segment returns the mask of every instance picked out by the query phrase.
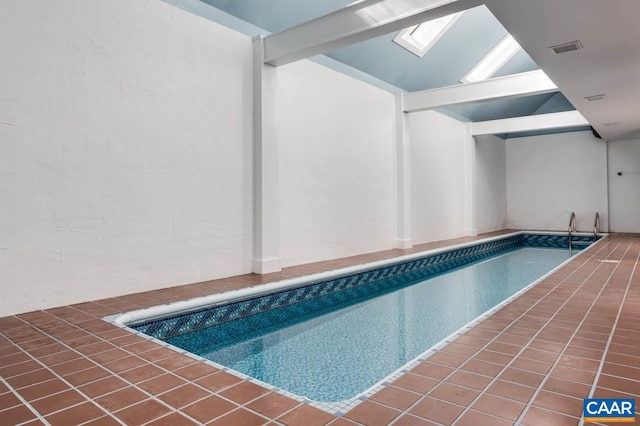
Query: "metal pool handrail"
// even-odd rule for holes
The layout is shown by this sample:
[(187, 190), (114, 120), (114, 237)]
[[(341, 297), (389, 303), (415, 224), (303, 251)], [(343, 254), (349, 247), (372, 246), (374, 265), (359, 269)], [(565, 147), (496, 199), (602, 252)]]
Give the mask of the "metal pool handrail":
[(572, 256), (572, 233), (577, 231), (576, 230), (576, 217), (575, 212), (571, 212), (571, 214), (568, 228), (568, 232), (569, 248), (570, 256)]
[(598, 212), (595, 213), (594, 228), (594, 243), (597, 239), (597, 235), (600, 231), (600, 217)]
[(569, 224), (569, 232), (576, 232), (576, 217), (575, 212), (571, 212), (571, 214)]

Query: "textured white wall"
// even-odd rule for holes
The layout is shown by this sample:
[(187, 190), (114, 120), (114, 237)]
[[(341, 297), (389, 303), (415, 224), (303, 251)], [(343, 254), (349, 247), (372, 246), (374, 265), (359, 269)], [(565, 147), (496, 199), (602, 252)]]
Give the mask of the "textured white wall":
[(278, 68), (275, 112), (279, 145), (281, 254), (282, 264), (286, 266), (388, 249), (392, 247), (394, 238), (393, 133), (394, 98), (391, 94), (309, 61), (303, 61)]
[(417, 244), (462, 236), (465, 232), (465, 151), (465, 124), (433, 111), (426, 111), (409, 114), (409, 129), (411, 148), (412, 225), (413, 243)]
[(599, 211), (604, 229), (607, 222), (607, 180), (606, 143), (596, 138), (588, 131), (562, 134), (510, 139), (506, 141), (507, 197), (507, 227), (521, 229), (566, 231), (571, 211), (576, 212), (578, 229), (582, 231), (592, 231), (595, 212)]
[[(609, 183), (611, 232), (627, 232), (640, 233), (640, 139), (608, 142), (609, 154)], [(622, 172), (621, 177), (616, 174)]]
[(0, 47), (3, 57), (0, 73), (0, 276), (0, 315), (250, 272), (251, 246), (251, 44), (249, 38), (157, 0), (109, 0), (44, 2), (32, 0), (4, 0), (0, 17)]
[(506, 225), (506, 161), (505, 140), (494, 136), (480, 136), (475, 138), (476, 180), (476, 212), (477, 228), (479, 233), (504, 229)]

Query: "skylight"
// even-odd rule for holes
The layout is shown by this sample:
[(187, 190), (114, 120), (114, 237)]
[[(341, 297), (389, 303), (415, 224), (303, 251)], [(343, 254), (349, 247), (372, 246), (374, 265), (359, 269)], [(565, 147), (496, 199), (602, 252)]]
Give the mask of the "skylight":
[(440, 39), (462, 14), (464, 12), (459, 12), (454, 14), (446, 16), (410, 27), (400, 31), (393, 41), (419, 57), (423, 57), (432, 46)]
[(509, 33), (479, 62), (475, 65), (476, 66), (459, 81), (462, 83), (469, 83), (486, 80), (492, 76), (518, 52), (522, 48)]

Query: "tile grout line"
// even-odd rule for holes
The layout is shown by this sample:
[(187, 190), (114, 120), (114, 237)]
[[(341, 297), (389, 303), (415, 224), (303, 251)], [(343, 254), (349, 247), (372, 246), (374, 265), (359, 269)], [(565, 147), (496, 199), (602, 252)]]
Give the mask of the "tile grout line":
[[(36, 325), (30, 323), (21, 318), (18, 318), (22, 321), (38, 330), (60, 344), (66, 347), (70, 350), (80, 354), (82, 358), (86, 359), (97, 365), (94, 365), (110, 373), (110, 376), (116, 376), (124, 382), (148, 395), (153, 399), (162, 404), (168, 406), (169, 410), (176, 411), (173, 407), (169, 406), (163, 401), (159, 400), (144, 390), (139, 388), (134, 384), (128, 380), (107, 369), (102, 365), (94, 361), (72, 347), (64, 343), (55, 337), (43, 331)], [(124, 423), (111, 412), (93, 401), (95, 400), (80, 390), (79, 387), (69, 382), (62, 376), (21, 347), (19, 346), (20, 350), (24, 352), (60, 380), (79, 393), (88, 400), (84, 402), (89, 402), (97, 407), (107, 415), (115, 420), (119, 423), (126, 426), (126, 424)], [(64, 408), (48, 414), (51, 415), (79, 405), (83, 403), (83, 402)], [(105, 378), (101, 378), (94, 381), (85, 383), (88, 384), (96, 382)], [(93, 333), (87, 332), (90, 334), (95, 336)], [(133, 404), (130, 406), (137, 405), (138, 404)], [(54, 316), (56, 315), (48, 314)]]
[[(577, 324), (574, 332), (552, 366), (532, 396), (515, 423), (517, 424), (521, 424), (524, 418), (533, 404), (534, 400), (540, 392), (541, 388), (546, 382), (551, 372), (559, 363), (561, 357), (566, 350), (569, 343), (577, 334), (581, 325), (585, 322), (588, 315), (594, 307), (620, 265), (619, 262), (613, 269), (606, 280), (603, 284), (600, 290), (593, 300), (589, 308), (585, 313), (582, 320)], [(589, 276), (585, 278), (579, 288), (582, 287), (593, 274), (603, 264), (600, 264)], [(624, 258), (624, 255), (630, 250), (630, 246), (626, 246), (628, 247), (620, 258)]]
[[(503, 327), (502, 331), (499, 332), (484, 345), (477, 350), (476, 353), (488, 347), (491, 343), (495, 342), (498, 337), (504, 334), (507, 327), (512, 326), (546, 298), (551, 292), (561, 287), (570, 277), (576, 273), (579, 268), (585, 265), (597, 254), (607, 249), (611, 245), (608, 241), (607, 244), (602, 247), (600, 247), (598, 251), (582, 262), (579, 266), (574, 269), (565, 277), (548, 291), (532, 305), (527, 308), (524, 312)], [(438, 386), (446, 381), (450, 377), (462, 368), (471, 358), (469, 358), (458, 366), (454, 368), (448, 375), (441, 379), (439, 383), (427, 392), (420, 398), (404, 410), (405, 413), (417, 405), (428, 396), (430, 396), (431, 392)], [(493, 378), (495, 379), (489, 383), (485, 388), (485, 389), (497, 380), (497, 376)], [(512, 360), (509, 364), (505, 365), (501, 371), (502, 372), (515, 360)], [(484, 390), (468, 405), (484, 394)], [(461, 413), (456, 419), (458, 418), (467, 411), (469, 407), (467, 405), (467, 410)], [(530, 342), (539, 332), (529, 338)], [(577, 292), (578, 288), (575, 289), (573, 293)], [(616, 248), (621, 244), (619, 242)], [(615, 250), (615, 247), (609, 251)]]
[[(36, 416), (38, 420), (42, 421), (46, 425), (51, 425), (25, 398), (23, 398), (14, 387), (10, 384), (0, 375), (0, 383), (3, 383), (13, 394), (15, 396)], [(31, 421), (33, 420), (28, 420)]]
[[(33, 399), (28, 403), (37, 402), (38, 402), (48, 397), (58, 395), (69, 390), (69, 389), (59, 391), (48, 394), (45, 394), (45, 395), (38, 398)], [(24, 389), (51, 381), (55, 380), (57, 379), (51, 379), (44, 382), (34, 383), (33, 385), (27, 386), (26, 387), (20, 389)], [(16, 376), (11, 376), (14, 377), (18, 377)], [(25, 373), (23, 374), (27, 374), (29, 373)]]
[[(620, 379), (623, 379), (631, 381), (638, 382), (640, 386), (640, 379), (635, 379), (623, 376), (620, 376), (616, 374), (606, 373), (606, 375), (612, 377)], [(638, 368), (622, 364), (610, 363), (610, 364), (619, 366), (624, 367), (633, 368), (638, 369)], [(609, 389), (611, 388), (606, 388)]]
[(638, 263), (640, 259), (640, 252), (636, 257), (636, 259), (633, 268), (630, 273), (626, 288), (617, 313), (615, 321), (603, 352), (595, 378), (588, 396), (590, 398), (592, 398), (595, 392), (605, 361), (610, 346), (617, 327), (617, 325), (622, 314), (623, 308), (626, 301), (629, 290), (633, 282), (633, 278), (636, 271)]
[[(176, 408), (156, 397), (184, 385), (180, 385), (166, 391), (158, 395), (155, 395), (138, 386), (134, 383), (121, 376), (120, 373), (132, 370), (143, 366), (138, 366), (119, 372), (115, 372), (108, 369), (99, 363), (90, 358), (86, 355), (78, 350), (66, 344), (57, 338), (42, 330), (36, 325), (27, 322), (29, 326), (34, 327), (60, 344), (66, 347), (70, 350), (79, 354), (83, 358), (88, 360), (104, 370), (109, 373), (111, 377), (117, 377), (130, 386), (140, 391), (156, 401), (170, 409), (170, 412), (165, 415), (168, 415), (174, 413), (178, 413), (197, 423), (200, 423), (198, 421), (182, 411), (183, 408), (201, 401), (212, 395), (216, 396), (231, 403), (237, 407), (232, 410), (222, 414), (216, 418), (230, 413), (238, 408), (242, 407), (262, 417), (267, 418), (261, 414), (243, 406), (253, 401), (263, 395), (253, 399), (244, 404), (240, 404), (237, 402), (229, 399), (200, 385), (193, 380), (187, 378), (176, 374), (174, 372), (156, 364), (142, 357), (138, 354), (127, 350), (127, 346), (135, 345), (135, 343), (126, 346), (118, 347), (117, 348), (143, 361), (148, 365), (152, 365), (164, 371), (165, 373), (184, 380), (189, 384), (191, 384), (205, 391), (210, 394), (197, 400), (193, 401), (181, 408)], [(108, 342), (108, 340), (104, 339), (89, 331), (82, 328), (83, 331), (103, 341)], [(90, 398), (80, 390), (78, 386), (73, 385), (72, 388), (76, 390), (89, 399), (92, 403), (94, 398)], [(115, 412), (130, 408), (145, 401), (140, 401), (115, 411)], [(115, 414), (105, 409), (103, 409), (109, 416), (116, 418)], [(200, 362), (192, 358), (195, 362), (180, 368), (185, 368)], [(95, 383), (105, 378), (100, 378), (90, 382), (84, 383), (87, 384)], [(47, 312), (47, 314), (56, 317), (63, 321), (69, 323), (66, 319), (58, 317)], [(52, 373), (62, 380), (64, 380), (63, 376), (58, 375), (54, 370)], [(198, 378), (203, 378), (208, 377), (221, 371), (220, 370), (212, 373), (212, 374)], [(236, 384), (234, 384), (219, 390), (224, 390), (232, 387)], [(109, 394), (122, 390), (121, 388), (108, 393)], [(96, 354), (108, 351), (114, 349), (108, 349), (101, 352), (96, 352)], [(48, 366), (44, 365), (46, 369), (51, 370)], [(94, 402), (94, 405), (99, 406), (102, 410), (102, 407)], [(165, 346), (157, 345), (161, 348), (166, 348)], [(157, 420), (157, 418), (150, 420), (150, 422)], [(21, 321), (26, 322), (24, 319), (19, 318)], [(31, 354), (27, 352), (27, 354), (33, 358)], [(146, 352), (152, 351), (156, 349), (152, 349)], [(61, 409), (55, 412), (63, 411)], [(177, 355), (182, 353), (176, 352)], [(86, 369), (94, 368), (93, 366)], [(71, 406), (63, 409), (71, 408)], [(84, 371), (85, 370), (81, 370), (77, 372)], [(79, 405), (78, 403), (73, 406)], [(153, 378), (149, 378), (151, 381)], [(21, 347), (20, 349), (24, 351)], [(75, 374), (75, 372), (70, 374)]]
[[(127, 347), (122, 347), (121, 349), (138, 358), (146, 361), (151, 365), (163, 370), (168, 374), (172, 376), (186, 381), (186, 384), (182, 384), (157, 394), (153, 394), (139, 387), (138, 384), (153, 380), (159, 376), (153, 377), (131, 385), (136, 388), (147, 394), (154, 399), (179, 388), (190, 384), (208, 393), (203, 397), (193, 401), (179, 408), (174, 408), (169, 405), (172, 411), (160, 417), (161, 418), (169, 415), (173, 413), (181, 414), (197, 422), (198, 421), (182, 411), (184, 408), (202, 401), (211, 396), (215, 396), (236, 406), (235, 408), (209, 421), (213, 421), (238, 409), (243, 408), (256, 414), (261, 417), (266, 418), (266, 416), (247, 407), (247, 405), (269, 393), (262, 394), (242, 404), (236, 401), (229, 399), (218, 392), (227, 390), (240, 383), (234, 383), (215, 392), (197, 383), (198, 380), (213, 376), (224, 371), (220, 370), (193, 380), (179, 375), (174, 372), (147, 360), (136, 354), (125, 349)], [(178, 369), (186, 368), (200, 363), (202, 363), (193, 357), (194, 362)], [(145, 401), (140, 401), (123, 408), (129, 408)], [(155, 418), (144, 424), (154, 422), (160, 418)], [(115, 376), (127, 382), (127, 380), (116, 374)], [(142, 366), (138, 366), (124, 371), (129, 371)], [(300, 403), (291, 409), (291, 411), (302, 404)], [(122, 389), (118, 389), (107, 394), (114, 393)], [(166, 348), (164, 345), (160, 348)], [(182, 353), (176, 353), (182, 355)], [(273, 391), (269, 389), (269, 392)], [(159, 402), (165, 402), (161, 400)]]
[(41, 365), (44, 369), (48, 371), (58, 379), (60, 380), (70, 387), (70, 389), (56, 393), (56, 394), (64, 392), (70, 390), (75, 390), (84, 397), (86, 401), (71, 405), (56, 411), (47, 414), (47, 416), (51, 415), (82, 404), (82, 403), (89, 402), (96, 406), (108, 416), (112, 417), (121, 424), (125, 425), (116, 418), (108, 411), (99, 405), (94, 402), (93, 403), (93, 399), (80, 390), (79, 387), (66, 380), (63, 376), (61, 376), (28, 352), (23, 347), (19, 347), (21, 351), (22, 351), (32, 358), (36, 362)]

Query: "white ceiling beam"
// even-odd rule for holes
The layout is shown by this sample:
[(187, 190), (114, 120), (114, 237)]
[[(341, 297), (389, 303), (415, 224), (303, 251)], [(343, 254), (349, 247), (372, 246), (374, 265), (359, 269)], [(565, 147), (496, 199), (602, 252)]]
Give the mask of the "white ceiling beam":
[(547, 130), (563, 128), (568, 128), (584, 126), (590, 126), (589, 122), (577, 111), (568, 111), (563, 112), (535, 115), (471, 123), (471, 134), (474, 136), (524, 132), (531, 131)]
[(278, 66), (320, 54), (395, 31), (427, 21), (458, 12), (483, 4), (484, 0), (359, 0), (341, 9), (299, 25), (265, 37), (265, 64)]
[(403, 95), (403, 112), (414, 112), (456, 105), (528, 96), (554, 92), (558, 90), (557, 86), (550, 80), (542, 70), (528, 72), (491, 79), (484, 81), (409, 93)]

